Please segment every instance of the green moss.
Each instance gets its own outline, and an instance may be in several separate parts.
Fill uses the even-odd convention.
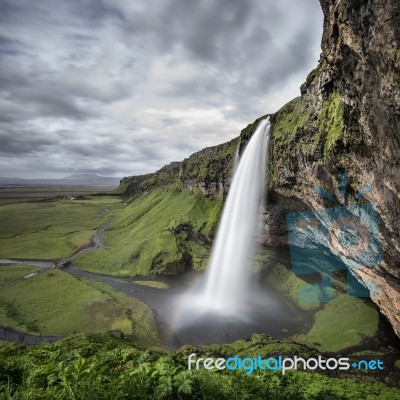
[[[230,177],[233,165],[234,158],[238,144],[238,137],[228,142],[210,149],[205,149],[201,152],[193,154],[192,156],[181,162],[180,180],[183,181],[200,182],[204,183],[206,188],[212,183],[220,184],[226,182]]]
[[[307,155],[310,151],[310,147],[307,142],[307,138],[304,134],[305,128],[310,119],[310,111],[304,109],[301,97],[297,97],[282,107],[273,117],[273,122],[271,130],[269,149],[269,184],[272,186],[279,178],[281,169],[286,166],[292,164],[294,159],[300,151]]]
[[[174,162],[151,174],[123,178],[119,187],[117,193],[123,192],[125,195],[129,195],[147,192],[160,187],[169,187],[180,182],[186,183],[190,185],[202,184],[206,190],[213,184],[217,187],[217,191],[222,189],[224,185],[230,177],[234,159],[239,141],[237,137],[229,142],[197,152],[181,162]]]
[[[198,243],[194,242],[190,241],[192,242],[189,242],[190,249],[192,256],[192,265],[195,270],[204,270],[207,268],[208,262],[210,255],[210,249],[200,245]]]
[[[288,103],[279,110],[275,115],[275,122],[272,129],[272,134],[275,140],[279,142],[289,143],[294,142],[299,128],[303,127],[306,121],[306,115],[304,115],[303,110],[301,104],[301,97],[297,97]]]
[[[321,159],[328,161],[332,153],[341,142],[346,144],[348,139],[344,120],[345,106],[338,92],[334,91],[324,100],[320,109],[315,107],[298,97],[289,102],[273,115],[269,151],[269,186],[273,187],[280,179],[285,167],[294,178],[299,157],[308,159],[312,161]],[[316,69],[307,79],[309,85],[318,78],[320,70]]]
[[[320,114],[318,134],[315,138],[315,146],[321,146],[323,150],[324,159],[327,159],[335,145],[340,139],[345,140],[344,121],[343,117],[344,115],[344,105],[338,92],[334,92],[325,100],[324,100]]]
[[[359,344],[366,338],[374,336],[377,332],[379,319],[378,312],[375,307],[363,299],[350,297],[345,294],[342,294],[325,305],[323,309],[315,314],[315,322],[312,328],[307,334],[298,336],[296,340],[317,348],[321,351],[336,351]]]

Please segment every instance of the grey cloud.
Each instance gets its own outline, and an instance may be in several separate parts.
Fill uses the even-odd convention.
[[[39,174],[47,171],[62,172],[73,171],[134,174],[148,172],[171,161],[181,159],[206,146],[220,143],[236,136],[241,128],[262,114],[274,111],[295,94],[289,87],[300,85],[318,58],[322,17],[318,0],[287,0],[280,2],[268,0],[63,0],[57,1],[1,0],[0,8],[0,166],[5,173],[35,171]]]
[[[10,126],[0,126],[0,155],[10,157],[16,155],[20,156],[26,154],[47,150],[48,147],[57,143],[55,139],[41,132],[36,132],[32,130],[24,129],[16,129]]]

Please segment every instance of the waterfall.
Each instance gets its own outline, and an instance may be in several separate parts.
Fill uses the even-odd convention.
[[[269,118],[261,121],[242,154],[231,183],[212,252],[209,266],[206,273],[202,296],[202,308],[206,310],[226,314],[236,313],[241,307],[249,290],[250,270],[255,244],[255,238],[259,232],[258,220],[260,207],[264,197],[266,158],[266,153],[269,136],[270,126]]]

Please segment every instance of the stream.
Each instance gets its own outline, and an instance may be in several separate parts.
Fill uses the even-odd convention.
[[[238,318],[216,318],[211,315],[205,315],[194,321],[190,325],[177,327],[176,321],[179,317],[180,306],[185,300],[184,296],[202,277],[203,272],[189,270],[177,276],[140,276],[125,278],[100,275],[77,269],[67,264],[85,253],[103,247],[103,239],[104,233],[109,227],[112,220],[108,220],[101,228],[97,230],[89,245],[81,248],[71,256],[56,263],[48,261],[8,259],[0,259],[0,265],[24,264],[40,267],[38,274],[42,273],[51,268],[59,268],[73,276],[98,281],[107,284],[131,297],[141,300],[151,308],[158,324],[163,344],[169,348],[176,348],[189,342],[195,345],[200,344],[223,343],[250,336],[254,333],[267,333],[279,339],[304,330],[312,322],[309,313],[300,312],[284,299],[280,294],[273,290],[259,287],[257,291],[262,294],[262,298],[255,299],[252,316],[245,321]],[[52,342],[61,338],[60,336],[27,334],[17,329],[6,327],[0,327],[0,339],[10,341],[32,344],[38,344],[45,341]],[[168,289],[160,289],[135,283],[135,280],[164,282]],[[0,285],[0,288],[28,278],[21,277]]]
[[[101,228],[97,230],[89,245],[80,249],[71,256],[56,263],[47,261],[33,260],[0,259],[0,265],[24,264],[40,267],[38,273],[42,273],[52,268],[59,268],[73,276],[102,282],[131,297],[141,300],[151,308],[159,327],[162,344],[169,349],[176,349],[187,343],[194,345],[205,345],[213,343],[225,343],[244,338],[249,337],[254,333],[264,333],[280,339],[305,332],[311,327],[314,318],[313,313],[301,311],[284,299],[282,295],[273,289],[262,286],[260,282],[255,282],[253,287],[254,293],[258,293],[250,305],[250,311],[245,318],[223,318],[219,316],[204,314],[186,324],[177,324],[182,316],[179,312],[185,300],[185,296],[201,279],[203,272],[188,270],[181,274],[173,276],[161,275],[154,277],[145,276],[127,277],[116,277],[96,274],[70,267],[67,263],[85,253],[103,247],[103,234],[110,226],[111,220],[108,220]],[[31,344],[39,344],[43,342],[53,342],[62,338],[61,336],[28,334],[16,329],[8,327],[0,327],[0,340]],[[150,282],[155,281],[164,283],[169,286],[165,290],[135,283],[137,280]],[[0,288],[28,278],[21,277],[0,285]],[[35,275],[29,275],[30,280]]]

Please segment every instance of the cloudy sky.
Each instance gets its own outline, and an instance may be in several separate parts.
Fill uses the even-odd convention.
[[[205,147],[222,143],[237,136],[242,128],[259,116],[276,110],[299,93],[299,87],[318,60],[322,30],[322,15],[318,0],[16,0],[0,0],[0,176],[39,177],[61,177],[74,172],[91,172],[113,176],[124,176],[151,172],[171,161],[180,160]]]

